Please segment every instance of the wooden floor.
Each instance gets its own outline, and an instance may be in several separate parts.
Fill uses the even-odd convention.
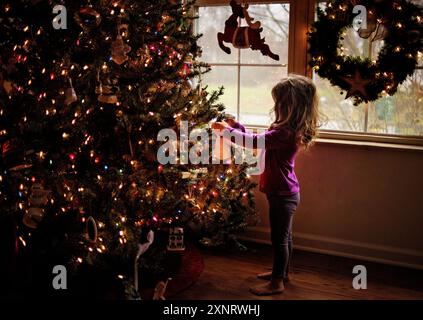
[[[322,299],[326,300],[339,299],[345,300],[358,299],[423,299],[423,271],[410,270],[402,268],[386,266],[373,263],[298,251],[294,252],[294,261],[291,276],[292,280],[286,287],[286,291],[281,295],[266,297],[258,297],[250,294],[248,290],[249,286],[262,283],[262,280],[256,279],[256,273],[264,271],[271,265],[272,252],[269,246],[250,244],[247,252],[230,251],[224,252],[215,252],[208,250],[204,252],[205,269],[199,280],[189,289],[181,293],[172,299],[191,300],[225,300],[229,299],[238,300],[261,299],[284,300]],[[358,264],[363,264],[367,267],[368,279],[368,290],[356,290],[352,288],[352,267]]]

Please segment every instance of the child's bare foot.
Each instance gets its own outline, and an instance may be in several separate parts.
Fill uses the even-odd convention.
[[[264,280],[271,280],[272,274],[272,272],[270,271],[266,272],[265,272],[258,274],[257,273],[257,278]]]
[[[270,281],[272,277],[272,272],[270,271],[268,272],[264,272],[257,275],[258,280],[259,279],[266,280]],[[290,279],[289,275],[286,275],[283,279],[284,282],[289,282],[290,280]]]
[[[265,284],[260,285],[256,286],[250,288],[250,292],[256,295],[262,296],[265,295],[269,295],[280,294],[285,290],[282,278],[277,280],[273,280]]]

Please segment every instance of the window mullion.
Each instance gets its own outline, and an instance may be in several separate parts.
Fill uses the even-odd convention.
[[[237,119],[239,122],[240,118],[240,98],[241,80],[241,60],[240,62],[241,56],[241,51],[242,50],[238,49],[238,55],[237,76]]]
[[[368,102],[365,105],[365,111],[364,122],[364,126],[363,130],[364,132],[368,132],[368,127],[369,109],[372,103]],[[368,56],[371,61],[373,60],[373,48],[372,41],[369,40],[368,43]]]

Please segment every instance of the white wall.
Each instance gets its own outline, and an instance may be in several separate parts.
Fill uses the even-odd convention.
[[[423,151],[373,146],[320,142],[308,151],[301,153],[297,160],[297,172],[301,186],[301,203],[294,220],[294,244],[296,248],[318,252],[416,268],[423,269]],[[247,232],[247,238],[268,243],[269,234],[266,199],[258,190],[256,194],[257,208],[261,217],[261,223]]]

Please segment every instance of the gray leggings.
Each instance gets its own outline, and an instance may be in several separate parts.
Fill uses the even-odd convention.
[[[297,194],[291,196],[267,195],[269,206],[269,214],[271,230],[271,240],[274,253],[272,274],[272,278],[277,279],[287,277],[289,270],[289,266],[292,254],[292,226],[293,216],[300,201],[300,196],[298,192]]]

